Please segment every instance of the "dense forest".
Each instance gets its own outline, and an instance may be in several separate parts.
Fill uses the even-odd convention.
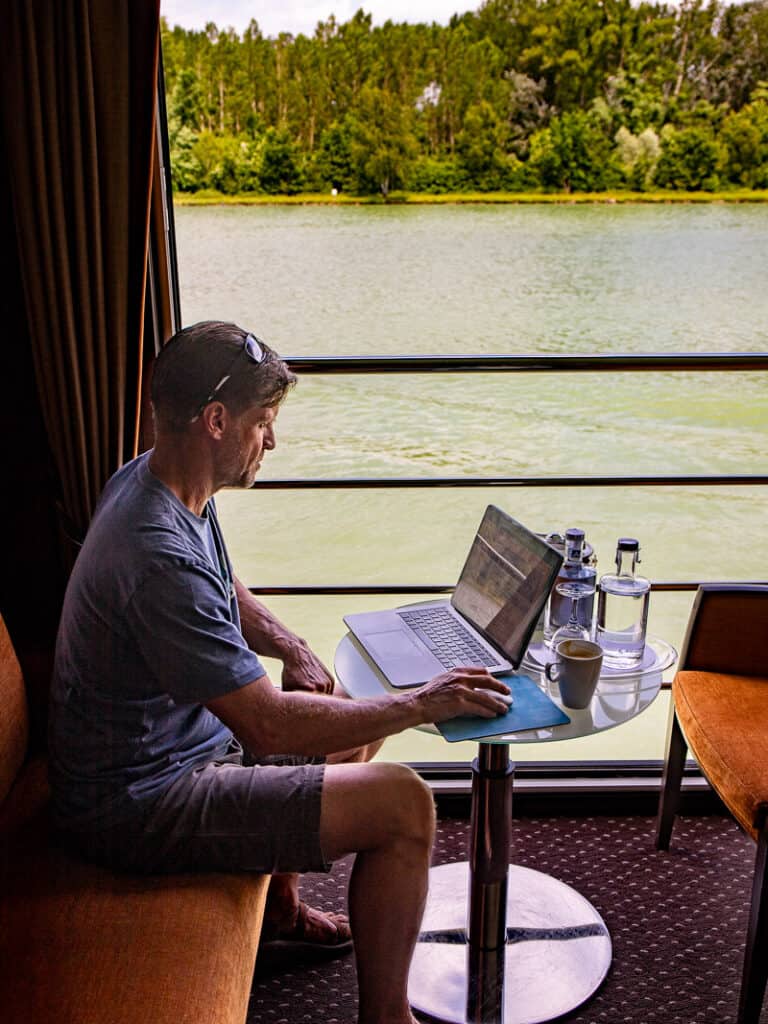
[[[174,185],[180,191],[216,190],[225,194],[323,192],[390,195],[395,190],[438,193],[500,191],[707,190],[768,188],[768,0],[734,4],[685,0],[676,5],[625,0],[486,0],[477,11],[455,16],[448,25],[387,23],[377,28],[363,9],[341,25],[331,15],[311,35],[264,37],[254,19],[242,35],[209,23],[203,32],[164,25],[162,37]]]

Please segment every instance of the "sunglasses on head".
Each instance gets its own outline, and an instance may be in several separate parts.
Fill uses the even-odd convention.
[[[247,334],[243,340],[242,346],[232,361],[225,375],[221,378],[195,413],[190,422],[197,420],[206,406],[212,402],[222,387],[230,378],[236,363],[243,353],[253,362],[257,364],[261,363],[265,356],[264,350],[259,340],[253,334]]]

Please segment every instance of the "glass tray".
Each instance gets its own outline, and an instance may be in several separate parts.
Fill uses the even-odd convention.
[[[648,636],[641,661],[636,666],[613,668],[604,663],[601,673],[601,677],[622,678],[646,674],[653,672],[660,672],[671,666],[677,660],[677,652],[673,646],[663,639],[653,636]],[[540,640],[535,640],[530,644],[520,668],[541,672],[547,663],[553,660],[551,650]]]

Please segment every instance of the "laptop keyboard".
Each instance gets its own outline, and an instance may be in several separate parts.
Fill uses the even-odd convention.
[[[427,608],[398,612],[400,616],[430,650],[442,665],[448,669],[459,666],[471,666],[484,667],[498,664],[498,659],[491,654],[444,608]]]

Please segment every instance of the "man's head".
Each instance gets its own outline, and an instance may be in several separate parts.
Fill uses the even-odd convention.
[[[282,359],[268,346],[235,324],[218,321],[204,321],[177,332],[162,349],[156,360],[153,372],[151,395],[157,426],[160,431],[175,434],[185,433],[212,402],[221,402],[235,419],[253,408],[276,408],[296,382],[296,378]]]

